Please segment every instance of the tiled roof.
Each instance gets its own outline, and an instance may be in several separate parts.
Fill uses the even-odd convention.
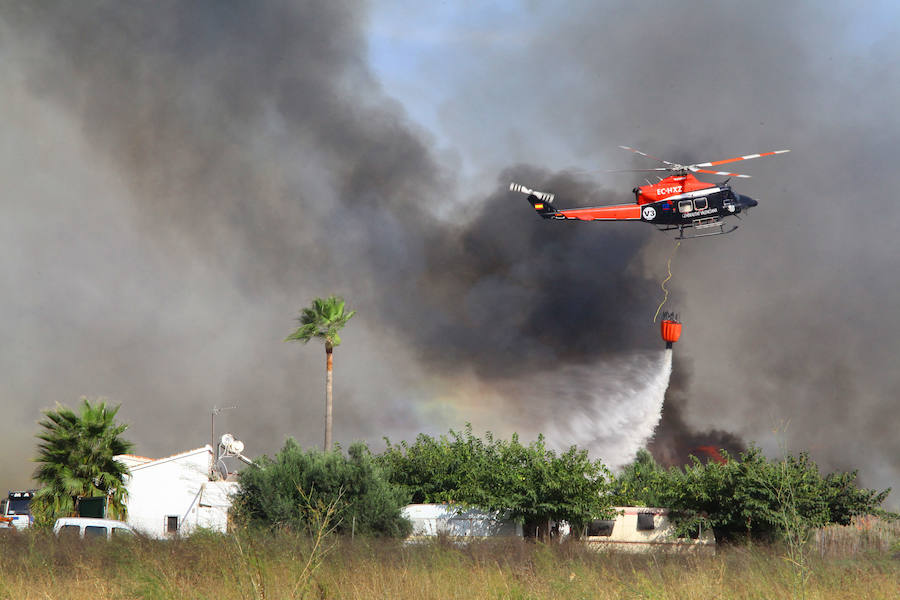
[[[152,466],[154,464],[179,458],[201,452],[206,452],[211,453],[212,451],[209,445],[160,458],[154,459],[140,456],[125,454],[114,457],[127,465],[132,469],[141,468],[147,466]]]

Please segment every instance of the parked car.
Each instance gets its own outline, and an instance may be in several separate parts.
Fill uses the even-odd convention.
[[[80,517],[57,518],[53,530],[57,537],[76,537],[84,539],[94,539],[99,538],[108,540],[113,538],[134,536],[135,534],[131,527],[122,521],[107,519]]]

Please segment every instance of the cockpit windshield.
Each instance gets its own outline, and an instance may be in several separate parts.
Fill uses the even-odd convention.
[[[30,499],[24,498],[26,499],[8,499],[7,515],[25,515],[29,514],[29,509]]]

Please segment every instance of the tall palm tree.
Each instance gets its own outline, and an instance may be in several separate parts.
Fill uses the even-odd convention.
[[[310,307],[302,309],[298,318],[300,325],[285,341],[300,341],[306,343],[315,338],[324,340],[326,356],[326,384],[325,429],[324,450],[330,450],[332,441],[333,349],[341,343],[339,332],[357,311],[345,312],[345,302],[342,298],[333,295],[325,299],[315,298]]]
[[[110,517],[124,519],[126,515],[125,500],[127,496],[124,480],[129,473],[127,466],[115,460],[114,456],[129,452],[133,447],[132,443],[120,437],[128,426],[115,424],[114,418],[119,408],[108,408],[104,402],[93,403],[82,397],[79,415],[69,408],[58,405],[56,410],[44,411],[45,418],[38,423],[43,430],[36,437],[42,441],[38,445],[38,457],[34,460],[39,464],[33,478],[42,485],[32,501],[32,510],[38,525],[50,526],[57,517],[74,515],[79,497],[108,497],[108,513]]]

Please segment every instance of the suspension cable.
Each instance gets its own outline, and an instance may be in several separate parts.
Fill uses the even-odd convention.
[[[667,264],[667,270],[668,274],[661,284],[661,288],[664,293],[664,298],[658,307],[652,321],[655,323],[663,306],[666,302],[669,296],[669,292],[666,285],[672,277],[671,267],[671,263],[681,243],[681,239],[677,240],[673,250],[668,259]]]

